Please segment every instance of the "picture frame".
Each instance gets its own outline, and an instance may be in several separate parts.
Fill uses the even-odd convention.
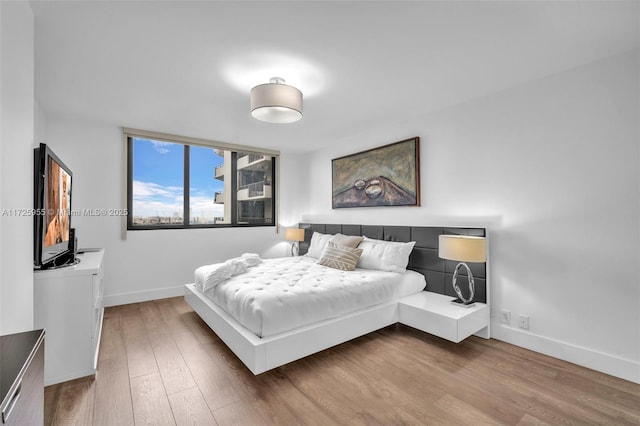
[[[345,208],[393,206],[420,206],[420,179],[419,136],[338,158],[332,160],[332,209]]]

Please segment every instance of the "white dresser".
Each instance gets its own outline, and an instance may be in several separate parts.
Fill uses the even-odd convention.
[[[85,376],[94,375],[96,370],[104,309],[103,305],[104,249],[98,251],[79,254],[80,263],[72,266],[57,269],[34,271],[34,327],[46,329],[45,374],[44,380],[45,386]]]

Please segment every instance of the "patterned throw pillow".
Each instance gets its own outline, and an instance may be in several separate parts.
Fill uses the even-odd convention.
[[[318,262],[321,265],[345,271],[353,271],[355,268],[362,253],[362,249],[348,247],[336,244],[336,243],[329,241]]]

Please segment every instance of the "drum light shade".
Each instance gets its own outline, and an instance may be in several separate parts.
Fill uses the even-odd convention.
[[[303,95],[301,91],[294,87],[284,84],[284,79],[277,77],[272,77],[269,83],[256,86],[251,89],[251,113],[253,117],[259,120],[272,123],[294,123],[302,118]]]
[[[480,237],[453,235],[439,235],[439,257],[445,259],[463,262],[486,262],[486,252],[485,237]]]
[[[304,241],[304,236],[305,234],[304,229],[292,228],[286,228],[285,231],[285,240],[290,241]]]

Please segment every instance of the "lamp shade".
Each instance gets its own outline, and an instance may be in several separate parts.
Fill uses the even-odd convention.
[[[294,87],[284,84],[284,80],[275,76],[270,83],[258,85],[252,88],[251,93],[251,113],[253,117],[259,120],[272,123],[290,123],[298,121],[302,118],[302,102],[303,96],[301,91]]]
[[[285,240],[290,241],[304,241],[304,236],[305,234],[304,229],[292,228],[286,228],[285,231]]]
[[[486,241],[485,237],[464,236],[456,235],[439,235],[439,257],[443,259],[452,260],[462,262],[486,262]]]

